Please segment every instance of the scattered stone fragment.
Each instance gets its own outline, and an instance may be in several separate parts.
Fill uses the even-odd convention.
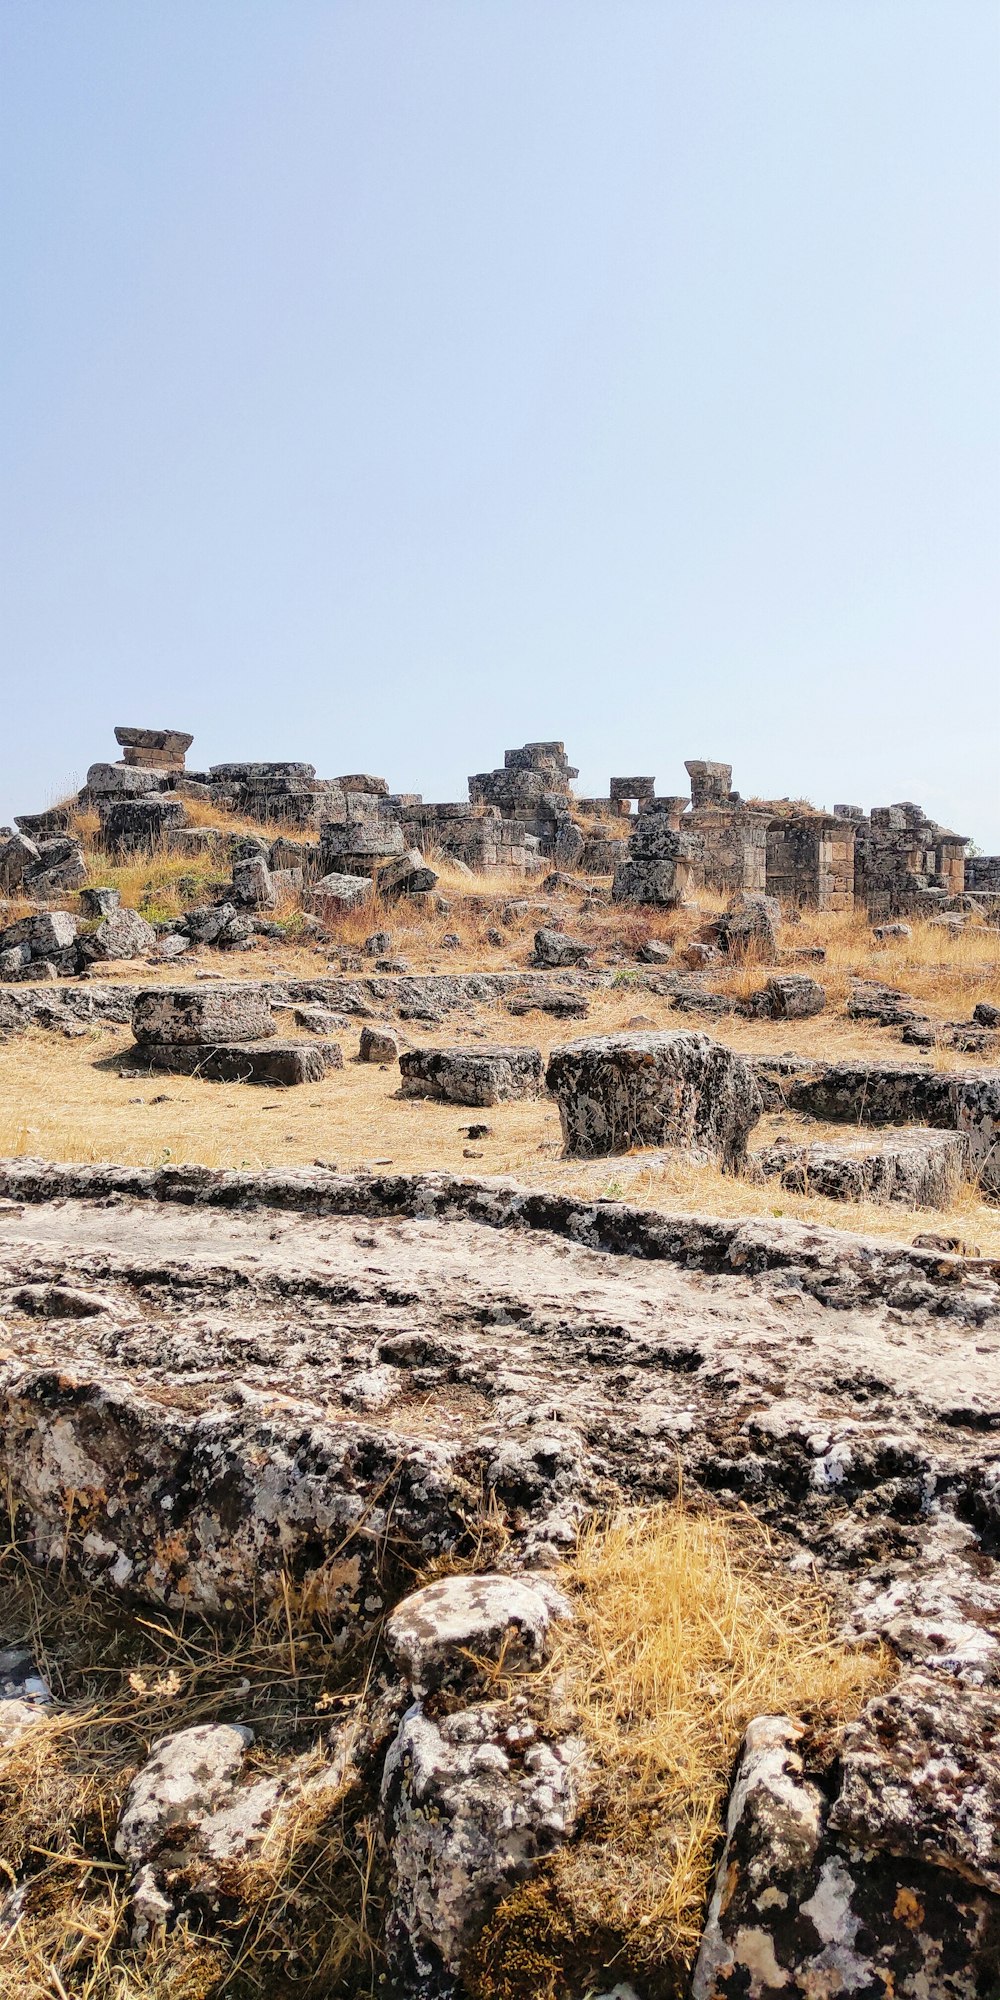
[[[645,1033],[584,1039],[553,1050],[545,1078],[558,1103],[566,1155],[581,1157],[628,1151],[637,1146],[677,1146],[736,1171],[745,1157],[748,1135],[762,1112],[761,1098],[752,1070],[744,1060],[702,1034],[688,1032]]]
[[[158,944],[157,934],[153,926],[134,909],[119,908],[112,911],[86,939],[86,948],[89,956],[104,960],[125,960],[148,955]]]
[[[792,1019],[813,1016],[824,1010],[826,1003],[825,990],[819,982],[803,974],[785,973],[774,975],[768,979],[764,988],[750,997],[747,1010],[756,1017],[779,1019]]]
[[[462,1047],[412,1049],[399,1054],[402,1095],[427,1097],[461,1104],[489,1106],[501,1102],[538,1096],[542,1088],[542,1056],[537,1049],[485,1045],[472,1049]]]
[[[575,966],[587,963],[592,947],[552,929],[544,927],[535,932],[532,964],[541,967]]]
[[[477,1677],[475,1662],[500,1663],[515,1671],[541,1666],[552,1623],[571,1620],[568,1600],[543,1578],[484,1574],[451,1576],[427,1585],[402,1600],[390,1616],[386,1628],[386,1646],[415,1694],[422,1697],[433,1690],[466,1686]]]
[[[398,1035],[388,1028],[365,1026],[361,1032],[359,1050],[359,1060],[367,1063],[390,1064],[398,1062],[401,1046],[401,1041]]]

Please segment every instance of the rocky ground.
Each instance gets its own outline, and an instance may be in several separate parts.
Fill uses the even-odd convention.
[[[0,1987],[25,2000],[339,2000],[376,1992],[395,2000],[828,2000],[998,2000],[1000,1989],[1000,1217],[996,1196],[1000,948],[979,916],[877,939],[863,920],[802,918],[733,960],[699,934],[728,921],[710,901],[650,919],[558,874],[515,903],[479,884],[423,918],[396,910],[378,946],[267,923],[225,953],[195,937],[162,964],[163,923],[145,957],[0,991],[0,1440],[10,1526],[0,1586]],[[210,1014],[221,1045],[260,1057],[262,1082],[246,1083],[239,1053],[207,1070],[192,1036]],[[641,1082],[609,1098],[601,1052],[624,1031]],[[672,1621],[694,1655],[689,1701],[674,1657],[649,1665]],[[604,1628],[619,1537],[624,1620]],[[661,1059],[656,1045],[679,1030],[709,1037]],[[553,1055],[585,1036],[586,1058]]]
[[[997,1991],[1000,1789],[995,1688],[1000,1667],[1000,1451],[1000,1283],[978,1263],[776,1223],[686,1221],[467,1180],[45,1168],[12,1164],[0,1176],[0,1293],[4,1323],[3,1448],[18,1542],[36,1564],[130,1600],[224,1623],[285,1592],[321,1608],[332,1640],[349,1651],[367,1629],[379,1642],[365,1720],[365,1783],[381,1791],[390,1983],[402,1995],[506,1991],[467,1971],[469,1944],[506,1890],[576,1835],[587,1782],[579,1745],[563,1721],[530,1713],[528,1763],[501,1740],[519,1721],[470,1682],[468,1660],[518,1632],[536,1666],[545,1653],[550,1579],[586,1515],[621,1502],[649,1507],[685,1489],[735,1516],[747,1505],[774,1531],[784,1565],[824,1578],[843,1634],[890,1645],[900,1676],[823,1752],[793,1717],[753,1724],[729,1806],[729,1838],[691,1994],[807,1992],[985,1995]],[[132,1883],[132,1935],[206,1905],[205,1873],[254,1852],[300,1774],[289,1763],[250,1783],[238,1704],[199,1743],[177,1737],[135,1781],[115,1841]],[[459,1577],[412,1613],[412,1577],[482,1533],[485,1502],[504,1534],[479,1563],[501,1579],[476,1598]],[[623,1937],[609,1951],[640,1993],[681,1992],[676,1965],[651,1975]],[[382,1625],[400,1604],[421,1645]],[[309,1784],[336,1785],[337,1743]],[[176,1866],[180,1822],[198,1894]]]

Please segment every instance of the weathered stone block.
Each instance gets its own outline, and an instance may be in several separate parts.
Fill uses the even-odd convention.
[[[388,797],[388,783],[384,778],[367,774],[355,774],[342,775],[335,781],[344,794],[364,794],[384,798]]]
[[[275,1028],[270,1003],[260,990],[251,984],[207,984],[200,986],[160,986],[138,992],[134,1005],[132,1026],[136,1041],[143,1045],[211,1045],[227,1043],[247,1043],[275,1035]]]
[[[120,892],[114,888],[103,886],[88,886],[80,890],[80,903],[85,915],[91,918],[103,918],[112,915],[120,906]]]
[[[288,1086],[320,1082],[328,1072],[343,1065],[343,1055],[339,1044],[317,1040],[312,1042],[220,1043],[211,1045],[143,1043],[139,1051],[143,1060],[158,1069],[215,1080]]]
[[[316,1004],[307,1004],[293,1009],[293,1018],[296,1026],[312,1034],[328,1037],[337,1029],[345,1025],[345,1018],[326,1007]]]
[[[439,877],[435,870],[425,861],[422,854],[417,849],[410,849],[398,858],[390,861],[378,870],[375,878],[379,893],[389,898],[417,893],[429,892],[436,887]]]
[[[819,1074],[790,1079],[785,1098],[790,1108],[830,1121],[875,1125],[915,1124],[955,1129],[956,1115],[952,1076],[924,1065],[899,1063],[847,1063],[826,1066]]]
[[[371,877],[336,873],[328,873],[303,892],[303,907],[324,921],[333,922],[347,910],[370,898],[373,892]]]
[[[6,927],[0,934],[0,951],[24,944],[28,946],[33,957],[48,957],[51,953],[65,950],[76,942],[78,931],[78,919],[68,911],[56,910],[25,917]]]
[[[41,855],[35,843],[24,834],[17,832],[0,842],[0,892],[9,894],[19,889],[26,875],[41,865]]]
[[[619,863],[615,870],[612,889],[612,899],[616,902],[676,907],[682,902],[683,892],[675,859],[665,859],[658,861],[630,860]]]
[[[184,825],[185,809],[182,799],[172,796],[138,798],[109,803],[101,807],[101,841],[106,850],[112,854],[154,853],[168,830]]]
[[[961,1133],[910,1127],[882,1130],[876,1140],[873,1134],[846,1136],[841,1140],[803,1144],[784,1140],[755,1156],[754,1163],[766,1176],[775,1176],[788,1191],[836,1200],[870,1202],[877,1205],[902,1204],[912,1207],[947,1208],[956,1200],[967,1169],[967,1142]]]
[[[278,899],[267,862],[258,857],[235,860],[232,871],[232,900],[239,908],[274,909]]]
[[[146,766],[106,763],[95,763],[88,768],[85,791],[95,800],[106,796],[124,798],[137,797],[161,791],[165,783],[164,771]]]
[[[470,1106],[486,1106],[506,1101],[537,1097],[542,1089],[542,1059],[540,1051],[528,1048],[510,1048],[483,1044],[475,1048],[424,1048],[404,1051],[399,1057],[403,1096],[422,1096]]]
[[[118,908],[105,918],[86,941],[88,955],[103,960],[124,960],[147,955],[157,947],[157,934],[153,926],[134,909]]]
[[[193,734],[179,730],[138,728],[116,726],[114,733],[117,743],[124,748],[137,749],[149,749],[172,754],[182,760],[193,741]]]
[[[641,1032],[578,1041],[553,1050],[545,1078],[558,1103],[567,1156],[586,1157],[627,1151],[638,1146],[676,1146],[718,1162],[734,1172],[744,1160],[749,1133],[762,1112],[761,1096],[749,1064],[703,1034]]]
[[[388,1028],[376,1027],[364,1027],[361,1032],[359,1050],[359,1061],[378,1064],[391,1064],[398,1061],[402,1044],[399,1036]]]
[[[789,1019],[813,1016],[824,1010],[826,1003],[825,989],[817,981],[805,975],[788,973],[772,976],[761,991],[751,996],[748,1009],[753,1015],[764,1018]]]
[[[211,945],[217,943],[229,924],[236,916],[235,906],[229,902],[221,904],[199,907],[189,910],[184,917],[184,927],[192,942],[199,945]]]
[[[320,864],[325,874],[344,865],[345,859],[363,858],[366,863],[406,853],[401,825],[395,820],[377,818],[342,825],[325,823],[321,829],[320,844]]]
[[[559,931],[543,927],[536,931],[534,938],[534,950],[531,963],[535,966],[550,968],[585,964],[591,955],[592,947]]]

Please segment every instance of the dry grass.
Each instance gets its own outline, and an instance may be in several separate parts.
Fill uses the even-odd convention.
[[[320,1620],[297,1612],[293,1592],[276,1612],[223,1632],[160,1613],[131,1617],[97,1593],[31,1569],[9,1548],[0,1560],[0,1630],[29,1645],[61,1705],[0,1753],[0,1869],[26,1885],[0,1932],[0,1990],[26,2000],[274,2000],[290,1996],[359,1996],[373,1990],[380,1887],[366,1799],[352,1776],[342,1780],[319,1733],[330,1720],[350,1722],[373,1648],[347,1662]],[[248,1765],[254,1777],[276,1768],[276,1752],[300,1754],[296,1780],[257,1854],[225,1873],[222,1916],[209,1939],[197,1934],[198,1886],[194,1883],[194,1929],[185,1923],[141,1954],[132,1950],[128,1933],[127,1872],[114,1850],[114,1831],[130,1780],[158,1737],[205,1721],[250,1721],[257,1737]]]
[[[579,1990],[580,1974],[595,1974],[612,1948],[616,1979],[636,1972],[660,1994],[680,1992],[695,1954],[734,1760],[749,1720],[778,1713],[803,1718],[814,1733],[828,1731],[852,1717],[895,1674],[888,1652],[850,1649],[836,1639],[831,1604],[815,1584],[791,1577],[764,1533],[751,1519],[694,1512],[681,1501],[648,1512],[625,1512],[585,1533],[561,1580],[575,1599],[576,1622],[563,1636],[549,1671],[554,1687],[578,1714],[594,1768],[596,1790],[581,1842],[560,1853],[546,1873],[502,1904],[474,1955],[473,1988],[478,2000],[519,2000],[527,1992],[552,2000]]]
[[[558,1113],[552,1100],[497,1105],[481,1115],[461,1107],[399,1097],[398,1071],[351,1061],[357,1030],[342,1032],[346,1066],[318,1083],[289,1091],[137,1072],[131,1066],[131,1037],[125,1029],[96,1028],[77,1042],[36,1029],[0,1045],[0,1155],[147,1165],[183,1162],[252,1169],[334,1162],[344,1171],[369,1170],[384,1163],[406,1172],[434,1171],[510,1176],[523,1183],[590,1198],[621,1199],[671,1212],[737,1216],[775,1216],[907,1242],[927,1227],[944,1230],[994,1256],[1000,1255],[1000,1206],[983,1204],[970,1186],[947,1212],[834,1201],[728,1175],[677,1154],[645,1151],[590,1162],[563,1159]],[[624,1028],[638,1013],[663,1029],[687,1024],[659,997],[627,986],[594,996],[588,1022],[557,1023],[542,1013],[513,1018],[500,1006],[436,1028],[402,1024],[414,1043],[485,1039],[538,1046],[544,1051],[578,1033],[604,1033]],[[789,1050],[832,1059],[852,1056],[871,1060],[904,1054],[888,1030],[822,1016],[801,1022],[777,1023],[724,1020],[713,1028],[719,1039],[749,1054]],[[826,1128],[785,1115],[762,1119],[752,1143],[765,1146],[778,1136],[806,1141],[828,1136]],[[492,1128],[489,1136],[470,1144],[466,1127],[480,1118]],[[944,1051],[939,1059],[958,1067],[967,1060]],[[291,1016],[279,1016],[283,1036]]]

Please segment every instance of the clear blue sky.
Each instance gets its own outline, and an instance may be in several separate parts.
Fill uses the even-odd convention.
[[[113,748],[116,721],[193,729],[193,765],[234,757],[307,757],[326,775],[369,768],[432,799],[464,796],[466,777],[526,738],[564,737],[587,793],[634,769],[680,791],[685,756],[726,757],[743,792],[877,803],[912,797],[992,851],[1000,850],[1000,281],[1000,6],[987,0],[219,0],[6,0],[0,15],[3,468],[1,820],[49,801]]]

